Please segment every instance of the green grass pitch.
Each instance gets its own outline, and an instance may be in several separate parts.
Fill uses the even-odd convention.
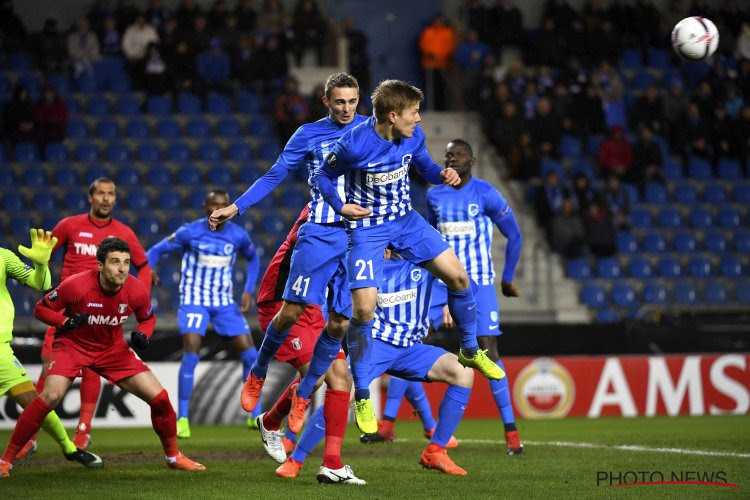
[[[711,417],[573,419],[518,422],[527,453],[513,458],[505,455],[498,420],[465,420],[455,432],[462,444],[449,455],[470,474],[466,477],[453,477],[422,468],[417,462],[426,443],[416,420],[397,422],[397,442],[390,444],[362,445],[356,427],[349,426],[342,454],[358,476],[368,481],[367,486],[319,485],[314,477],[320,462],[322,445],[313,452],[297,479],[287,480],[275,477],[276,464],[265,456],[258,433],[239,426],[192,426],[193,438],[179,442],[184,453],[208,466],[205,473],[188,473],[166,469],[157,438],[151,429],[94,429],[91,451],[101,455],[106,465],[100,470],[89,470],[63,460],[59,450],[46,435],[40,434],[40,451],[16,463],[10,478],[0,480],[0,496],[4,499],[46,498],[263,498],[267,499],[360,498],[436,498],[445,499],[622,497],[626,498],[725,497],[750,497],[750,416],[715,416]],[[610,488],[608,480],[597,481],[598,474],[648,473],[647,480],[678,473],[682,479],[708,479],[706,474],[723,472],[724,481],[740,487],[697,485],[642,485]],[[7,443],[10,432],[1,431],[0,442]]]

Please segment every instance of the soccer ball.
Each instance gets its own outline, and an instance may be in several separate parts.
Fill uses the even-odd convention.
[[[711,56],[717,49],[719,42],[719,34],[717,29],[713,22],[706,18],[695,16],[683,19],[674,27],[671,37],[673,48],[678,55],[686,59],[695,61],[704,59]]]

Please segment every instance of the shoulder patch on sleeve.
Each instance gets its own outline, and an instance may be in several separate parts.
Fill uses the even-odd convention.
[[[333,153],[329,153],[329,154],[326,158],[326,163],[330,166],[334,168],[337,162],[337,158],[335,154]]]

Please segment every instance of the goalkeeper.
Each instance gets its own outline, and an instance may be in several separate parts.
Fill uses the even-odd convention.
[[[8,276],[22,284],[41,291],[50,287],[51,277],[47,264],[52,250],[57,241],[50,232],[39,229],[31,229],[31,249],[19,245],[18,251],[33,262],[33,267],[25,264],[12,251],[0,247],[0,397],[8,393],[23,409],[38,396],[35,388],[22,365],[15,356],[11,346],[12,333],[14,317],[14,306],[6,285]],[[58,416],[54,411],[49,413],[43,422],[43,428],[60,446],[66,459],[78,462],[89,468],[98,468],[102,466],[102,460],[96,455],[76,448],[68,436]]]

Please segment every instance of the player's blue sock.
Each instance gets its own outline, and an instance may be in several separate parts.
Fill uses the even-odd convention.
[[[476,354],[479,348],[476,337],[477,320],[476,317],[476,302],[471,286],[468,289],[460,291],[448,289],[448,304],[450,312],[459,330],[460,338],[460,347],[471,357]]]
[[[320,405],[309,419],[296,446],[291,455],[291,458],[299,462],[304,462],[307,456],[325,437],[325,422],[323,412],[324,405]]]
[[[367,322],[361,322],[355,318],[351,318],[346,336],[348,350],[355,389],[355,400],[370,399],[369,382],[370,382],[369,375],[372,352],[372,342],[371,333],[374,319]]]
[[[314,389],[317,382],[327,371],[341,348],[341,340],[332,336],[324,329],[316,342],[311,360],[307,372],[301,381],[297,389],[297,396],[308,400]]]
[[[253,346],[240,353],[240,357],[242,364],[243,381],[246,380],[250,372],[252,366],[258,355],[257,349]],[[257,417],[263,411],[261,410],[262,404],[260,397],[258,403],[255,408],[251,414],[253,418]]]
[[[269,363],[274,357],[279,348],[288,335],[289,330],[278,332],[273,325],[273,322],[270,322],[267,328],[264,339],[260,348],[256,359],[252,366],[251,371],[253,375],[259,378],[265,378]]]
[[[499,410],[504,424],[511,424],[515,422],[509,391],[508,377],[507,376],[499,380],[489,380],[490,386],[494,399]],[[503,371],[505,371],[505,367],[499,359],[496,363]]]
[[[387,398],[382,418],[394,421],[399,409],[406,390],[410,383],[409,381],[393,376],[389,380],[387,395]]]
[[[425,431],[430,431],[436,427],[436,423],[432,414],[428,398],[421,382],[412,381],[408,383],[408,386],[406,390],[406,398],[414,408],[422,422]]]
[[[200,359],[199,354],[184,351],[178,377],[178,418],[188,418],[189,412],[189,404],[193,388],[194,376],[195,369]]]
[[[439,417],[435,431],[431,441],[434,443],[444,447],[450,439],[458,425],[463,415],[469,400],[471,389],[453,385],[450,385],[444,395],[439,410]]]
[[[285,429],[284,437],[288,439],[293,443],[297,443],[297,434],[291,431],[288,426]]]

